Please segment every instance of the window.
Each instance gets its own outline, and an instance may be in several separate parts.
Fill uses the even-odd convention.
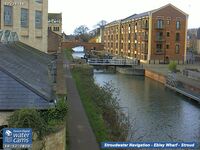
[[[135,30],[137,30],[137,21],[135,24]]]
[[[118,47],[118,43],[116,43],[116,49]]]
[[[129,41],[131,37],[129,33],[128,35],[128,39]]]
[[[181,27],[180,21],[177,21],[176,24],[176,29],[180,29],[180,25]]]
[[[131,47],[131,44],[129,42],[128,44],[128,48],[130,51]]]
[[[135,43],[134,46],[135,49],[137,49],[137,43]]]
[[[170,20],[167,20],[167,25],[170,25]]]
[[[180,50],[180,45],[178,44],[176,44],[175,49],[175,53],[178,54],[179,54]]]
[[[158,20],[157,21],[157,25],[155,26],[159,29],[162,29],[164,26],[164,21],[160,19]]]
[[[121,32],[123,35],[123,31],[124,29],[122,25]]]
[[[40,11],[36,11],[35,14],[36,12],[35,17],[35,27],[38,28],[42,28],[42,12]]]
[[[28,9],[21,8],[21,26],[24,27],[28,27]]]
[[[156,52],[162,52],[163,51],[162,48],[162,44],[156,44]]]
[[[137,33],[134,34],[134,39],[137,40]]]
[[[35,0],[36,3],[43,3],[43,0]]]
[[[12,25],[13,23],[13,7],[11,6],[6,6],[5,4],[4,9],[4,25]]]
[[[157,32],[156,35],[156,40],[158,41],[162,41],[163,39],[163,32]]]
[[[170,32],[167,32],[167,37],[170,37]]]
[[[180,33],[176,33],[176,41],[179,42],[180,40]]]
[[[169,44],[167,44],[166,47],[166,49],[169,49]]]
[[[131,27],[130,23],[128,28],[129,32],[130,34]]]

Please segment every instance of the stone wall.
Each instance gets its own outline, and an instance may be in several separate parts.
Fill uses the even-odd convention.
[[[8,124],[7,121],[8,117],[14,112],[6,111],[1,111],[0,114],[0,126],[3,125],[7,125]]]
[[[145,76],[157,81],[163,84],[167,83],[166,82],[166,76],[163,75],[155,72],[151,70],[145,69]]]
[[[144,69],[139,69],[135,68],[137,69],[132,68],[128,68],[118,67],[117,66],[116,71],[123,74],[131,75],[135,75],[144,76]]]
[[[66,144],[66,128],[64,127],[62,128],[58,131],[55,133],[53,133],[49,135],[42,141],[34,141],[33,144],[32,150],[65,150]]]

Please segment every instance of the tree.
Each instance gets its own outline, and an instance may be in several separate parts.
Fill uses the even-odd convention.
[[[107,21],[103,20],[102,20],[98,22],[96,26],[100,28],[103,28],[107,23]]]
[[[88,32],[89,28],[87,26],[83,25],[82,25],[78,27],[74,30],[74,34],[77,35],[81,35],[88,34]]]
[[[76,37],[77,38],[83,41],[84,42],[89,42],[87,41],[91,38],[90,37],[88,33],[89,28],[87,26],[83,25],[82,25],[78,27],[74,30],[74,33]]]
[[[169,63],[171,64],[168,65],[169,70],[172,72],[176,72],[177,68],[177,63],[173,61]]]

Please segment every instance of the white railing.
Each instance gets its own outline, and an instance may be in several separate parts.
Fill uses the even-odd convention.
[[[136,65],[138,64],[138,60],[136,59],[131,59],[133,60],[129,59],[104,59],[90,58],[92,59],[88,59],[88,64],[93,65],[111,65],[115,66],[116,65],[120,66],[129,65]]]

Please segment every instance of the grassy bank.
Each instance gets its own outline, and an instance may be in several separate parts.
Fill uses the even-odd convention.
[[[86,65],[75,65],[72,70],[73,78],[75,79],[78,90],[83,104],[91,125],[96,136],[98,142],[107,141],[126,141],[127,134],[128,134],[127,130],[128,126],[128,121],[124,114],[120,112],[120,109],[118,101],[116,97],[113,97],[113,93],[115,90],[112,86],[112,85],[108,83],[104,85],[106,86],[101,87],[97,86],[94,82],[94,80],[92,76],[92,72],[91,67],[90,67]]]

